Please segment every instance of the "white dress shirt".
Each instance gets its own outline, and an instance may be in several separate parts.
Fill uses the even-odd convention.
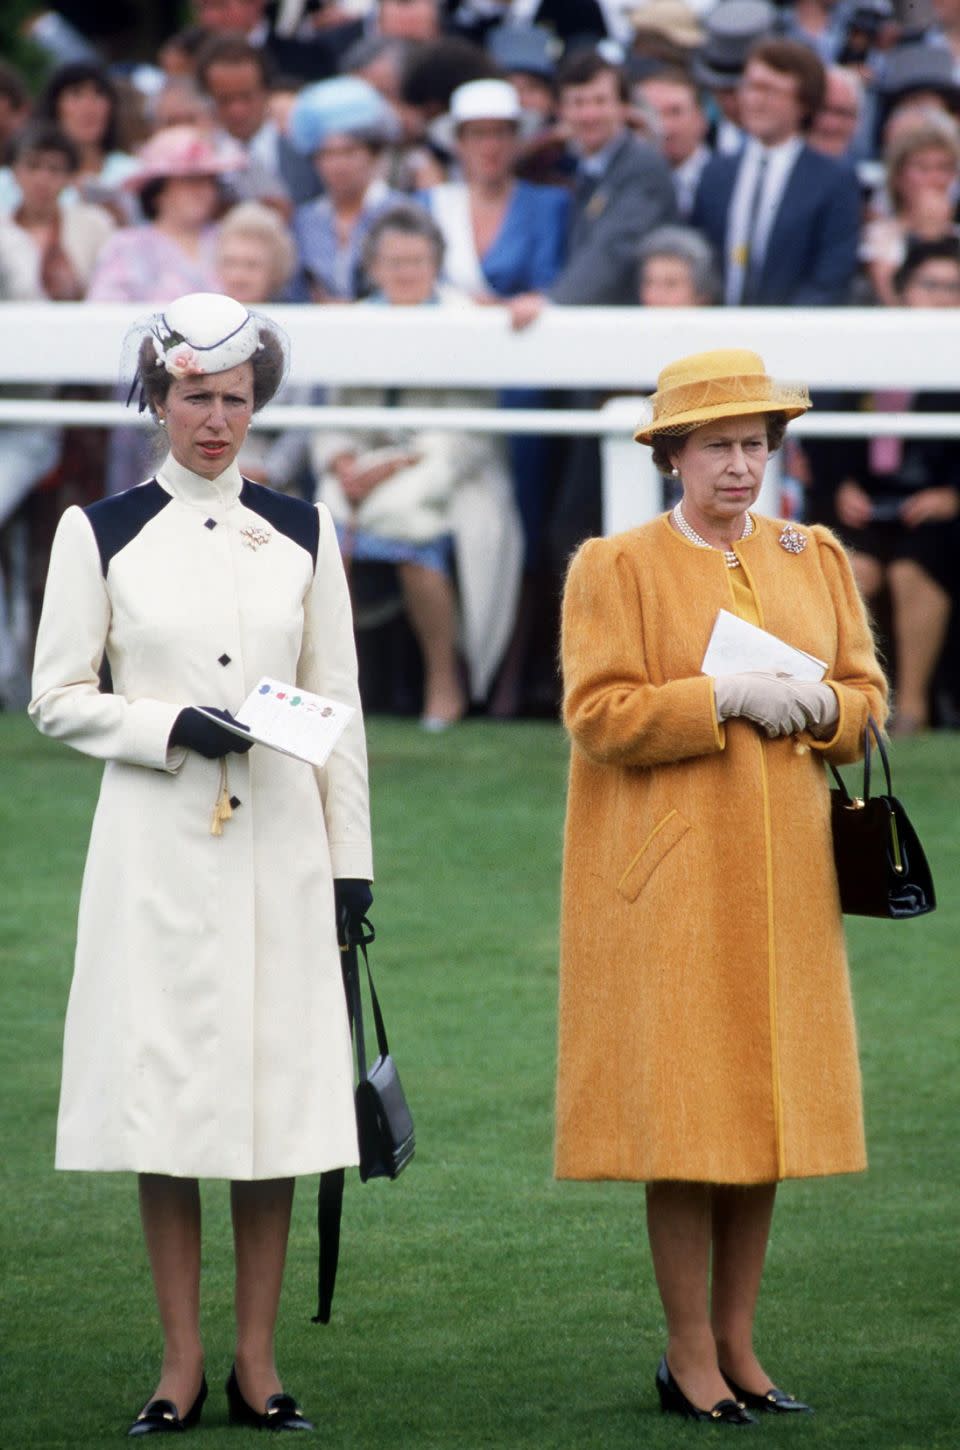
[[[776,146],[766,148],[753,138],[747,139],[734,185],[728,218],[726,242],[727,257],[725,299],[726,305],[737,305],[742,299],[748,259],[752,256],[755,266],[762,262],[776,215],[792,170],[803,148],[803,139],[798,136],[793,136]],[[750,237],[750,217],[758,172],[762,158],[766,158],[766,171],[756,216],[755,235]]]
[[[691,215],[701,174],[711,156],[710,148],[701,143],[683,162],[671,168],[679,215],[683,220],[687,220]]]

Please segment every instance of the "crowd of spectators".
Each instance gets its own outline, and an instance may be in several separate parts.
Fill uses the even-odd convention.
[[[164,302],[190,290],[222,290],[250,304],[502,306],[521,330],[553,306],[960,306],[960,0],[823,0],[300,0],[193,0],[191,25],[166,39],[152,63],[107,61],[81,34],[59,26],[40,93],[0,62],[0,300]],[[389,433],[262,439],[244,467],[262,481],[331,503],[363,623],[405,614],[422,664],[424,722],[441,729],[473,706],[502,716],[555,703],[551,601],[572,548],[600,526],[599,452],[593,440],[459,440],[396,429]],[[791,448],[790,472],[804,487],[804,514],[839,528],[886,630],[898,684],[898,729],[957,723],[956,644],[950,645],[960,557],[960,441],[888,439]],[[59,500],[132,486],[150,472],[142,434],[116,430],[107,453],[88,435],[9,427],[0,430],[0,706],[23,703],[29,587],[20,523],[41,489]],[[955,410],[955,396],[916,397],[905,392],[829,400],[846,408]],[[544,405],[543,394],[512,389],[495,400],[504,408]],[[564,401],[591,407],[599,398],[581,393]]]

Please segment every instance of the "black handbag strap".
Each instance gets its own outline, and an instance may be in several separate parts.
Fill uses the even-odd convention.
[[[365,916],[358,925],[358,929],[345,931],[345,940],[341,947],[343,958],[343,969],[349,1014],[355,1037],[359,1084],[367,1081],[368,1077],[358,958],[358,949],[362,954],[366,970],[373,1013],[378,1050],[381,1057],[386,1057],[389,1050],[387,1034],[369,963],[367,945],[375,939],[375,931]]]
[[[872,751],[874,741],[881,758],[887,790],[887,795],[892,796],[892,780],[888,755],[880,730],[872,716],[868,716],[864,731],[864,763],[862,800],[864,804],[870,800],[871,764]],[[832,762],[828,762],[830,770],[843,798],[844,805],[849,806],[853,804],[844,780]]]
[[[883,739],[875,720],[869,715],[864,733],[865,744],[864,759],[864,800],[869,799],[871,753],[870,736],[872,732],[883,766],[886,785],[886,795],[893,795],[891,772],[888,755]]]

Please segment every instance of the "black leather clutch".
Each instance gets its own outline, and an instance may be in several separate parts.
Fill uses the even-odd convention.
[[[931,872],[919,838],[900,800],[893,794],[889,760],[879,729],[871,716],[864,731],[864,759],[862,796],[852,798],[836,768],[829,766],[839,789],[831,791],[831,818],[834,854],[841,906],[844,913],[898,919],[920,916],[935,910],[936,898]],[[874,741],[882,762],[887,791],[870,797],[871,758]]]

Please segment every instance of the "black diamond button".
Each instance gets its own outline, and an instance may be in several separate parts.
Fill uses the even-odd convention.
[[[228,654],[224,653],[218,657],[218,662],[225,667],[231,662],[231,658]]]
[[[242,803],[240,799],[234,795],[230,797],[229,802],[230,805],[233,809],[237,809]]]
[[[217,525],[215,520],[212,518],[208,518],[205,522],[204,526],[210,530],[214,529]]]

